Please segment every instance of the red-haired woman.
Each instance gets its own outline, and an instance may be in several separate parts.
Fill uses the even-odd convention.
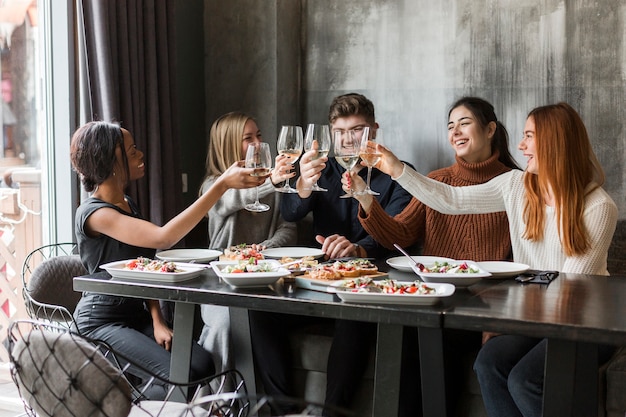
[[[604,180],[604,173],[594,153],[585,127],[578,113],[566,102],[534,108],[528,116],[519,148],[527,159],[527,167],[524,172],[513,170],[503,174],[483,184],[464,187],[453,187],[423,176],[401,162],[387,149],[378,144],[383,156],[377,167],[389,175],[423,203],[445,214],[484,213],[506,211],[509,221],[514,261],[527,264],[536,269],[551,270],[573,273],[607,275],[607,254],[616,225],[618,212],[615,203],[602,187]],[[484,402],[489,416],[540,416],[542,412],[543,380],[546,340],[513,335],[501,335],[489,339],[483,346],[474,365],[481,387]],[[607,348],[600,351],[602,359],[608,359],[611,351]]]

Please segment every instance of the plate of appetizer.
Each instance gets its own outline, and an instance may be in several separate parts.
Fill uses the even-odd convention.
[[[246,261],[212,261],[210,264],[216,274],[231,286],[236,288],[253,287],[262,287],[273,284],[280,278],[291,274],[288,270],[281,265],[279,261],[275,260],[257,260],[252,258]]]
[[[312,256],[303,256],[305,257],[295,259],[291,257],[283,257],[278,260],[284,267],[288,269],[293,276],[302,275],[314,268],[319,264],[319,261]]]
[[[158,259],[166,261],[181,262],[209,262],[218,258],[223,253],[222,251],[207,249],[172,249],[159,252],[155,255]]]
[[[389,275],[378,270],[377,266],[367,259],[359,258],[353,258],[335,262],[319,264],[307,270],[301,275],[295,277],[297,287],[326,292],[335,292],[333,284],[340,281],[348,278],[365,277],[376,279],[380,279]]]
[[[491,278],[500,278],[513,277],[525,272],[530,268],[529,265],[519,263],[504,261],[485,261],[483,262],[477,262],[478,265],[486,271],[491,273]]]
[[[143,257],[120,261],[116,261],[100,265],[100,268],[107,271],[112,277],[133,280],[167,282],[171,283],[188,280],[197,277],[205,267],[200,265],[196,266],[193,264],[185,264],[160,260],[155,260]]]
[[[455,286],[448,283],[426,283],[418,281],[398,281],[390,279],[376,280],[369,278],[355,278],[353,279],[340,281],[334,284],[335,292],[340,299],[345,302],[383,304],[412,305],[432,305],[438,302],[441,298],[451,296],[455,291]]]
[[[455,260],[439,259],[431,263],[423,263],[419,266],[411,265],[413,270],[424,282],[431,283],[450,283],[460,288],[471,286],[484,278],[490,277],[491,273],[488,272],[481,267],[476,262],[464,260]]]
[[[231,246],[225,249],[223,255],[220,256],[220,260],[225,261],[240,261],[247,260],[251,258],[259,260],[265,259],[264,255],[261,252],[249,245],[242,243],[243,244],[235,245]]]
[[[411,261],[405,256],[400,256],[387,259],[386,263],[390,266],[401,271],[412,272]],[[411,256],[415,261],[421,263],[425,265],[431,264],[437,261],[447,260],[448,261],[454,261],[450,258],[431,256],[419,256]]]

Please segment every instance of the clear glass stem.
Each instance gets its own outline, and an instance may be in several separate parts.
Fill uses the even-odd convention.
[[[365,191],[369,191],[371,188],[370,189],[370,184],[372,168],[371,166],[368,166],[367,177],[367,179]]]

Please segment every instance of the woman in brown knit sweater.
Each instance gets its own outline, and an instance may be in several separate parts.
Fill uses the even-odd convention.
[[[430,208],[413,198],[402,212],[393,217],[383,210],[375,198],[368,194],[358,194],[354,197],[360,201],[359,219],[364,229],[383,246],[393,249],[394,242],[405,248],[417,244],[422,247],[422,254],[479,261],[512,259],[512,255],[507,216],[504,212],[466,215],[444,215]],[[451,166],[433,171],[428,176],[441,182],[456,186],[480,184],[512,169],[520,169],[509,152],[507,130],[497,119],[492,105],[483,99],[474,97],[463,97],[453,104],[448,115],[448,140],[455,152],[456,162]],[[481,334],[476,332],[446,330],[444,334],[444,353],[448,415],[455,416],[460,412],[457,408],[465,371],[463,365],[466,353],[479,348],[481,344]],[[405,328],[403,348],[400,416],[421,416],[421,404],[419,400],[419,362],[414,359],[417,355],[417,333],[415,328]],[[348,180],[344,178],[344,188],[350,186],[357,192],[365,187],[364,181],[355,175]]]
[[[378,242],[388,248],[393,249],[394,242],[405,248],[418,243],[422,248],[423,255],[441,256],[456,259],[470,259],[475,261],[506,260],[511,258],[511,249],[507,218],[505,212],[465,215],[444,215],[428,207],[414,198],[401,213],[393,217],[387,214],[370,194],[361,194],[354,197],[360,201],[359,219],[365,230]],[[449,110],[448,140],[455,151],[456,163],[448,167],[432,171],[428,176],[441,182],[456,186],[473,185],[483,183],[511,169],[520,169],[508,150],[508,134],[505,127],[497,119],[492,105],[483,99],[474,97],[462,97]],[[361,189],[364,185],[358,183],[359,179],[353,178],[352,189]]]

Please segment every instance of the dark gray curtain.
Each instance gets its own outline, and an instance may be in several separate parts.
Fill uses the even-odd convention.
[[[164,224],[181,210],[182,186],[176,133],[174,101],[175,94],[174,45],[174,0],[77,0],[78,54],[81,123],[92,120],[118,121],[133,134],[138,148],[145,153],[146,176],[130,186],[128,192],[138,203],[145,217],[156,224]]]

